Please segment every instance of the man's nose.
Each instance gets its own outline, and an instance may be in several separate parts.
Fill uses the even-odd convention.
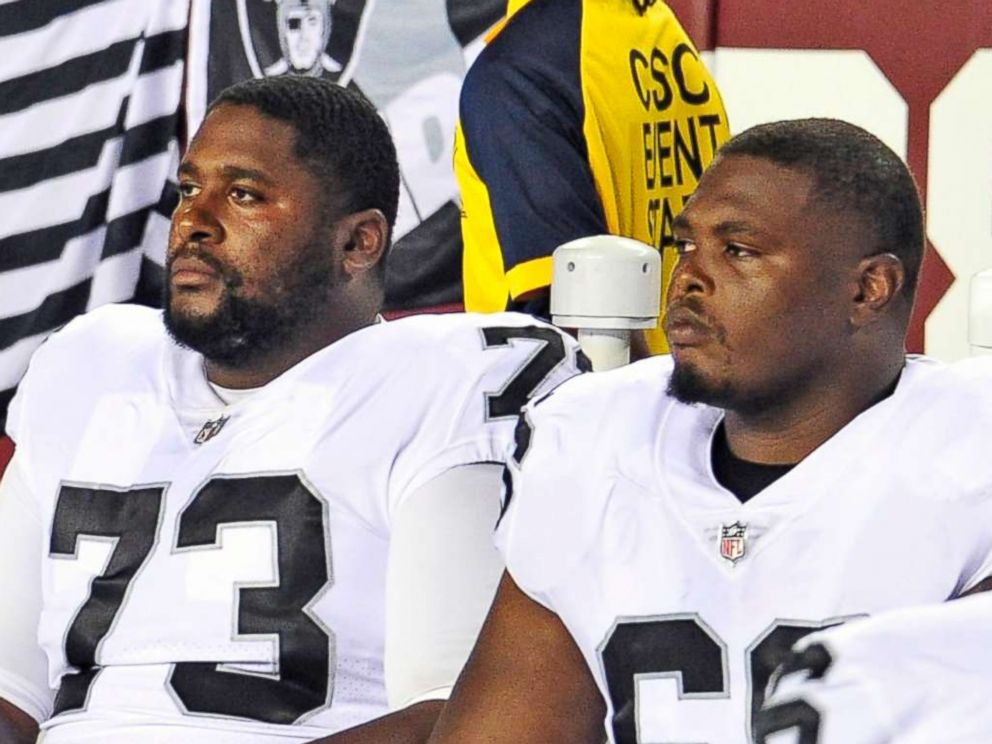
[[[703,265],[699,249],[695,248],[691,251],[681,255],[674,269],[669,289],[669,300],[674,299],[697,293],[705,293],[712,291],[713,285],[712,278]]]
[[[180,243],[202,243],[207,242],[218,243],[223,239],[224,233],[223,226],[206,198],[201,194],[196,197],[189,198],[182,200],[173,213],[172,226],[173,231]]]

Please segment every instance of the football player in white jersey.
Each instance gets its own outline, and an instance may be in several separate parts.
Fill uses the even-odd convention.
[[[992,740],[992,646],[992,596],[984,594],[945,604],[892,611],[803,638],[784,665],[774,674],[774,688],[756,719],[756,735],[761,744],[985,744]]]
[[[422,317],[376,323],[383,292],[383,257],[397,209],[399,174],[391,136],[373,106],[359,95],[317,79],[288,77],[249,81],[229,89],[214,103],[179,167],[180,200],[171,222],[165,314],[132,306],[109,306],[83,316],[52,337],[37,353],[11,407],[8,431],[18,446],[0,487],[0,741],[32,741],[39,723],[47,743],[234,742],[400,742],[429,728],[473,641],[502,571],[490,534],[499,512],[501,467],[521,404],[578,371],[577,346],[557,330],[521,315]]]
[[[992,570],[992,463],[987,442],[992,420],[992,367],[987,359],[948,365],[904,354],[904,339],[924,243],[921,204],[912,177],[899,157],[869,133],[843,122],[819,119],[776,123],[753,128],[727,143],[674,224],[679,259],[669,292],[665,328],[673,352],[606,373],[575,378],[524,412],[497,541],[508,566],[482,634],[430,741],[449,743],[601,742],[605,732],[615,744],[674,742],[739,744],[753,740],[753,720],[780,652],[813,630],[890,608],[944,600],[982,587]]]

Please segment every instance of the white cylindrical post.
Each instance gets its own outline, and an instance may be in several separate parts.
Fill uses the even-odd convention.
[[[578,341],[583,351],[590,360],[595,371],[603,371],[626,365],[630,362],[630,330],[597,329],[579,328],[577,334]]]
[[[592,363],[594,370],[601,371],[629,363],[630,330],[655,328],[660,310],[661,282],[661,262],[659,252],[652,247],[632,239],[609,235],[585,237],[559,246],[553,254],[553,278],[551,288],[551,310],[553,322],[558,326],[577,329],[580,344]]]

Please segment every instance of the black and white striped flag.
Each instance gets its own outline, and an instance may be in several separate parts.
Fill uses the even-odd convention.
[[[49,333],[82,312],[109,302],[135,300],[158,304],[169,219],[175,200],[174,174],[178,158],[178,135],[190,0],[0,0],[0,422],[31,355]]]

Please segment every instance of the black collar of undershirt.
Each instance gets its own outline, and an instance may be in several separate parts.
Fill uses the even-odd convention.
[[[794,468],[796,464],[783,464],[773,465],[757,463],[739,458],[730,449],[726,434],[724,422],[720,421],[714,434],[711,452],[711,459],[714,475],[718,483],[731,492],[743,503],[773,483]],[[895,378],[866,408],[870,408],[891,396],[895,392],[902,374],[902,369]]]
[[[714,434],[711,452],[713,473],[718,483],[736,496],[743,504],[794,468],[795,464],[762,464],[742,459],[734,455],[729,446],[723,421],[721,421]]]

